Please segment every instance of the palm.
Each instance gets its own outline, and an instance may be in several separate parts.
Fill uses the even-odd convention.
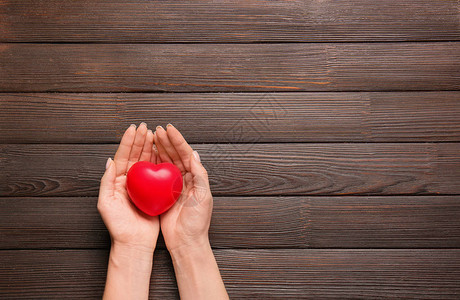
[[[154,247],[159,230],[159,219],[157,216],[153,217],[147,215],[138,210],[131,202],[126,191],[126,176],[117,176],[113,198],[109,200],[113,203],[113,208],[109,211],[112,220],[118,220],[109,226],[111,226],[110,231],[113,231],[119,241],[125,243],[129,243],[135,241],[149,247]]]
[[[196,212],[191,206],[186,205],[185,201],[187,201],[187,196],[194,187],[190,187],[191,181],[186,179],[190,176],[184,176],[184,187],[181,195],[173,207],[166,212],[161,216],[161,225],[163,234],[165,237],[166,241],[171,241],[170,243],[177,239],[169,238],[176,234],[181,235],[180,241],[189,236],[193,236],[195,232],[192,220],[193,216]],[[168,245],[170,249],[170,247],[174,247],[174,245]]]

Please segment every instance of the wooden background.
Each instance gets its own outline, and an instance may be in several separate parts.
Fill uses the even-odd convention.
[[[227,288],[231,298],[411,298],[458,298],[460,294],[460,13],[458,0],[372,1],[368,0],[215,1],[23,0],[0,2],[0,299],[99,298],[103,293],[110,238],[96,210],[98,187],[106,159],[113,155],[125,127],[145,120],[150,127],[173,123],[200,153],[209,172],[215,204],[210,234],[211,242]],[[155,255],[150,298],[178,298],[178,293],[169,256],[161,240]]]

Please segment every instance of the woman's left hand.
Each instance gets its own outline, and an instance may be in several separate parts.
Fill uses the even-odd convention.
[[[105,173],[101,180],[99,196],[97,207],[110,234],[112,241],[112,245],[116,244],[125,247],[133,247],[139,250],[153,253],[159,233],[160,227],[158,216],[148,216],[135,207],[129,198],[126,188],[126,174],[130,167],[138,161],[149,161],[155,163],[156,159],[155,151],[153,151],[153,134],[151,130],[148,130],[145,123],[141,123],[137,131],[135,125],[131,125],[126,131],[123,136],[113,161],[109,158],[107,164]]]

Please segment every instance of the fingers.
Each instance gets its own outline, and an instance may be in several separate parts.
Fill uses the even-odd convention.
[[[168,153],[165,149],[158,135],[159,131],[161,131],[161,129],[164,133],[164,129],[160,126],[157,126],[156,130],[154,134],[154,139],[155,145],[157,149],[158,153],[157,159],[157,163],[162,162],[168,162],[173,163],[173,162]]]
[[[152,153],[151,158],[151,162],[155,164],[159,163],[158,154],[158,152],[156,148],[155,144],[152,145],[152,149],[151,151]],[[155,139],[155,132],[152,137],[154,142]]]
[[[169,138],[170,143],[172,144],[180,158],[183,164],[186,171],[191,171],[190,160],[191,155],[193,151],[191,147],[186,141],[182,135],[173,125],[169,124],[168,123],[167,130],[167,134]]]
[[[134,141],[132,145],[131,151],[129,155],[127,170],[129,170],[132,165],[137,162],[138,162],[143,149],[147,133],[147,127],[145,123],[143,121],[143,124],[142,122],[137,130]]]
[[[191,170],[190,161],[190,156],[193,150],[185,140],[180,132],[170,124],[168,124],[168,131],[164,130],[162,126],[158,126],[155,133],[147,129],[146,123],[141,123],[138,128],[133,124],[127,129],[123,136],[114,159],[117,175],[122,175],[126,173],[132,165],[138,161],[149,161],[153,163],[168,162],[173,163],[183,172]]]
[[[134,142],[136,133],[136,127],[133,123],[125,132],[121,140],[120,144],[116,153],[114,157],[114,161],[116,168],[117,176],[124,174],[127,170],[128,164],[132,146]]]
[[[160,142],[166,152],[176,166],[183,172],[185,172],[185,169],[183,164],[181,158],[173,145],[170,141],[167,132],[162,128],[164,127],[159,126],[156,131],[156,135],[157,135]]]
[[[139,159],[141,161],[151,161],[152,152],[153,144],[153,132],[150,130],[148,130],[146,135],[145,142],[143,147],[142,152]]]
[[[114,195],[116,174],[117,174],[116,169],[115,163],[109,158],[107,161],[106,166],[106,170],[101,180],[100,188],[99,193],[99,198],[101,199],[105,199]]]
[[[209,181],[208,174],[206,170],[201,163],[199,155],[197,151],[193,151],[190,157],[191,173],[193,176],[193,183],[194,187],[202,190],[204,189],[208,190],[210,189],[209,185]]]

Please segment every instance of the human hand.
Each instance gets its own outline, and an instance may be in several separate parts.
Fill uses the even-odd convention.
[[[149,252],[153,253],[159,233],[160,228],[158,216],[149,216],[136,208],[130,200],[126,188],[126,174],[130,167],[138,161],[147,161],[156,162],[156,156],[155,151],[152,151],[153,145],[153,134],[151,130],[148,130],[145,123],[141,123],[137,130],[134,124],[127,129],[123,136],[113,161],[109,158],[107,162],[105,173],[101,180],[98,202],[97,207],[100,214],[110,234],[113,245],[135,248],[141,251]]]
[[[213,200],[209,185],[208,177],[206,169],[202,165],[198,153],[192,149],[178,130],[169,123],[166,130],[158,126],[154,135],[154,141],[158,151],[157,158],[162,162],[169,162],[175,164],[182,172],[184,183],[181,195],[174,205],[166,212],[160,216],[161,229],[168,249],[172,253],[180,248],[185,248],[192,249],[202,247],[207,247],[209,244],[208,233],[212,212]]]
[[[171,256],[181,299],[229,299],[209,242],[208,233],[212,211],[213,201],[206,169],[202,166],[198,153],[191,148],[177,129],[168,123],[166,132],[162,127],[158,126],[153,138],[158,151],[158,158],[163,162],[170,162],[174,164],[181,170],[184,182],[182,194],[173,206],[166,212],[160,215],[161,228],[166,244]]]

